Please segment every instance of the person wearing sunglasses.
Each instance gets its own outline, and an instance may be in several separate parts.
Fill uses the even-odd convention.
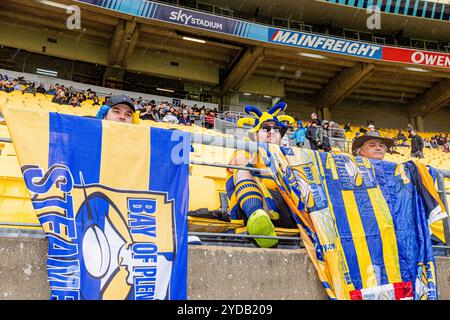
[[[294,216],[281,195],[273,178],[253,171],[233,169],[228,169],[226,185],[230,213],[233,219],[242,219],[246,222],[248,233],[252,235],[276,236],[275,227],[286,228],[297,228],[297,223]],[[249,138],[253,141],[280,145],[282,139],[288,128],[284,122],[286,121],[290,124],[294,123],[294,119],[286,115],[277,115],[286,109],[286,103],[280,102],[266,112],[262,112],[254,106],[245,106],[245,112],[252,117],[238,119],[238,126],[249,128]],[[251,154],[243,150],[237,150],[234,154],[231,161],[231,165],[253,167],[262,169],[266,167],[264,162],[257,153]],[[258,246],[266,248],[277,246],[278,240],[273,238],[255,238],[254,240]]]

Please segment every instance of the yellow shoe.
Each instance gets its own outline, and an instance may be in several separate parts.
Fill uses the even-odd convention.
[[[275,229],[274,231],[274,226],[271,220],[264,210],[258,209],[251,215],[247,222],[247,227],[249,234],[254,235],[276,236]],[[276,239],[254,238],[260,247],[267,248],[275,246],[279,241]]]

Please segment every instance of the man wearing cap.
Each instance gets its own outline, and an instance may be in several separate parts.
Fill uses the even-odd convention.
[[[98,112],[96,117],[99,119],[128,123],[133,123],[134,121],[135,106],[131,98],[127,96],[123,95],[112,95],[109,99],[107,103],[101,106]]]
[[[228,175],[226,181],[226,188],[230,212],[233,219],[243,219],[247,224],[248,234],[255,235],[276,236],[275,227],[288,228],[297,228],[296,221],[291,211],[278,190],[277,185],[271,176],[252,171],[233,169],[228,169]],[[294,123],[294,118],[284,115],[276,115],[281,111],[285,111],[286,103],[280,102],[266,112],[262,112],[254,106],[247,106],[244,111],[252,117],[238,119],[238,126],[243,127],[250,124],[249,136],[251,140],[264,143],[280,144],[282,138],[287,131],[287,127],[282,121],[287,120],[290,124]],[[243,150],[237,150],[233,156],[231,165],[252,167],[262,169],[267,168],[259,153],[251,154]],[[273,247],[278,243],[278,239],[264,238],[255,238],[256,243],[261,247]]]
[[[352,155],[357,156],[365,157],[370,159],[383,160],[386,152],[392,153],[392,149],[394,142],[392,139],[383,137],[376,131],[372,132],[368,132],[362,136],[355,139],[352,145]]]

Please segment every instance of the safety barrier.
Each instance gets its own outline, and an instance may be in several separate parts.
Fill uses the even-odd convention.
[[[254,142],[216,136],[193,133],[191,136],[191,143],[221,147],[245,150],[249,152],[257,152],[257,144]],[[189,235],[198,236],[202,240],[207,241],[215,237],[215,241],[220,238],[236,239],[241,240],[251,238],[275,238],[281,241],[290,241],[297,247],[302,247],[300,237],[262,236],[257,236],[246,234],[209,233],[203,232],[189,232]],[[439,195],[445,206],[447,212],[449,212],[446,194],[450,194],[450,192],[446,192],[444,178],[450,178],[450,170],[438,169],[437,184],[437,190]],[[264,169],[252,168],[239,166],[235,166],[221,163],[213,163],[190,160],[190,164],[213,167],[226,168],[252,171],[256,171],[260,173],[266,173]],[[446,243],[450,243],[450,221],[446,217],[444,224],[444,231]],[[24,223],[14,223],[10,226],[25,227],[40,227],[40,224]],[[0,229],[0,236],[5,235],[9,235],[14,232],[13,228]],[[450,256],[450,246],[436,246],[434,248],[443,249],[446,256]],[[44,237],[44,233],[34,230],[30,230],[31,237]],[[12,140],[8,138],[0,138],[0,142],[12,143]],[[21,235],[27,234],[27,230],[19,230]],[[0,224],[7,227],[8,223],[0,223]]]

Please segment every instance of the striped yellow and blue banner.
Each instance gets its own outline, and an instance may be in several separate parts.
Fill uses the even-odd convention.
[[[114,122],[90,118],[43,112],[26,109],[2,108],[6,119],[35,211],[49,241],[47,264],[48,278],[51,289],[51,299],[187,299],[187,230],[189,133]],[[177,161],[173,161],[172,153],[177,157]]]
[[[432,247],[430,225],[447,216],[434,188],[433,181],[426,168],[417,163],[409,162],[402,164],[360,158],[342,154],[333,154],[297,148],[290,148],[261,144],[260,153],[278,185],[286,201],[294,213],[300,217],[302,222],[299,226],[304,244],[330,299],[438,299],[435,263]]]

